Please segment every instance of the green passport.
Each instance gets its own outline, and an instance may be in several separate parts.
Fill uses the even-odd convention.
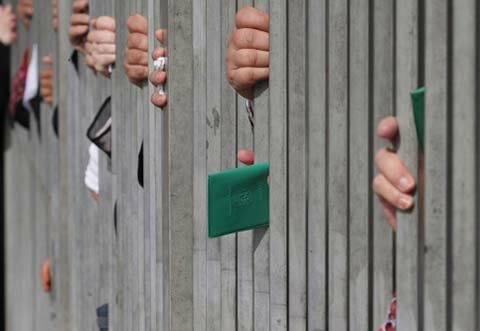
[[[416,127],[417,136],[419,144],[420,150],[422,153],[424,150],[424,140],[425,120],[425,116],[424,112],[425,104],[424,97],[425,99],[425,87],[421,87],[411,92],[411,96],[413,111],[414,119]]]
[[[246,230],[268,226],[269,222],[269,187],[267,179],[269,174],[269,163],[260,163],[255,165],[238,168],[208,175],[208,232],[210,238]]]

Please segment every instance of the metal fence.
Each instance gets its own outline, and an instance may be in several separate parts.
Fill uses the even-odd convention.
[[[397,331],[480,330],[480,309],[477,147],[479,5],[475,0],[144,0],[130,1],[90,0],[90,16],[111,15],[116,19],[117,64],[110,79],[91,74],[80,55],[78,73],[69,59],[72,50],[67,35],[72,1],[59,1],[60,25],[57,33],[50,27],[50,0],[35,0],[35,13],[31,30],[19,26],[19,41],[12,47],[12,68],[17,68],[23,49],[36,41],[40,57],[50,54],[54,56],[60,136],[56,139],[51,126],[52,107],[42,105],[39,128],[8,130],[9,149],[5,153],[7,330],[97,330],[95,308],[108,303],[111,330],[376,330],[386,317],[393,293],[398,297]],[[401,132],[399,152],[409,169],[417,170],[418,152],[409,92],[422,85],[426,85],[425,187],[423,207],[399,215],[397,233],[392,232],[370,187],[374,174],[374,153],[386,144],[375,135],[376,125],[385,115],[397,115]],[[207,239],[207,173],[237,167],[236,151],[253,147],[257,162],[270,161],[270,227],[211,239]],[[252,4],[270,14],[270,81],[257,88],[255,102],[255,127],[252,133],[243,100],[226,81],[224,60],[236,10]],[[168,29],[168,106],[162,111],[149,104],[153,87],[145,83],[142,89],[129,83],[122,69],[126,18],[137,12],[148,18],[151,51],[155,46],[154,29]],[[112,160],[100,157],[100,203],[93,202],[82,180],[88,160],[87,128],[104,99],[111,94],[113,107]],[[53,292],[49,295],[41,292],[38,269],[47,256],[53,263]],[[144,189],[137,182],[138,152],[143,141]]]

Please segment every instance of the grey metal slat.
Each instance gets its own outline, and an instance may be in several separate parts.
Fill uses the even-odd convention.
[[[425,331],[447,330],[448,321],[447,306],[447,246],[448,198],[449,194],[448,177],[448,152],[448,102],[448,86],[449,82],[448,63],[448,1],[426,1],[425,43],[425,84],[426,88],[425,105],[425,200],[425,272],[424,276],[425,296],[425,308],[424,327]]]
[[[309,69],[307,73],[308,85],[308,167],[308,230],[307,234],[308,246],[308,282],[307,286],[308,304],[308,330],[316,330],[320,328],[327,329],[327,283],[328,277],[327,254],[328,250],[327,231],[327,142],[327,71],[326,67],[328,50],[327,43],[327,26],[328,22],[327,1],[310,1],[308,11],[308,52],[307,65]]]
[[[167,187],[168,218],[169,252],[168,270],[169,276],[169,290],[168,295],[170,318],[169,325],[171,330],[193,330],[193,324],[193,170],[193,110],[193,42],[192,38],[193,8],[193,0],[175,0],[168,3],[169,20],[168,25],[169,43],[168,47],[170,75],[168,92],[169,96],[168,117],[168,169],[169,175]]]
[[[414,0],[408,0],[401,3],[396,3],[396,96],[396,108],[401,137],[398,153],[400,158],[416,178],[417,172],[417,159],[418,145],[412,111],[410,92],[418,87],[418,2]],[[397,309],[397,326],[399,331],[406,330],[417,330],[422,322],[419,313],[419,299],[421,295],[421,290],[418,279],[420,270],[418,249],[421,247],[419,231],[420,226],[418,208],[414,208],[411,212],[397,214],[396,260]]]
[[[328,91],[328,137],[329,141],[328,154],[328,243],[329,247],[328,290],[329,305],[328,312],[329,316],[328,321],[329,329],[348,329],[348,323],[348,223],[348,102],[348,1],[335,1],[329,3],[328,10],[329,19],[328,32],[329,43],[328,48],[328,68],[329,72]]]
[[[253,331],[253,231],[244,231],[237,234],[237,329],[240,331]],[[245,106],[246,99],[237,94],[237,152],[242,149],[253,150],[253,130],[249,121]],[[237,11],[244,7],[252,6],[253,1],[249,0],[237,0]],[[245,166],[238,162],[237,167]]]
[[[452,229],[452,256],[453,260],[452,281],[452,330],[472,330],[479,327],[475,325],[475,315],[479,312],[475,311],[475,298],[476,260],[475,256],[476,226],[477,217],[475,207],[478,202],[474,180],[476,168],[475,157],[476,133],[475,120],[478,112],[476,95],[477,73],[476,54],[478,39],[476,34],[477,28],[476,1],[466,0],[452,2],[452,23],[452,136],[452,209],[451,213]]]
[[[372,130],[369,134],[373,136],[373,156],[381,148],[388,147],[389,143],[376,136],[376,129],[382,118],[394,115],[394,1],[386,1],[378,0],[374,1],[372,26],[373,32],[372,68],[373,72],[372,92],[373,116]],[[372,265],[373,316],[371,328],[376,329],[379,324],[384,322],[394,290],[393,285],[393,233],[384,216],[381,205],[378,199],[373,197],[373,248]],[[377,173],[376,167],[373,174]]]
[[[221,161],[221,169],[224,170],[235,168],[236,162],[236,144],[237,146],[236,133],[237,124],[236,117],[236,103],[235,92],[231,87],[226,77],[226,66],[224,66],[230,34],[234,27],[235,23],[236,0],[230,0],[221,2],[221,28],[220,35],[221,45],[220,60],[217,65],[220,69],[220,78],[221,108],[220,113]],[[237,323],[236,315],[237,309],[237,298],[236,291],[237,281],[236,258],[236,234],[232,234],[220,237],[220,261],[222,273],[221,276],[221,330],[235,330]]]
[[[288,8],[288,71],[288,148],[288,266],[288,330],[305,330],[307,326],[307,304],[306,300],[307,294],[307,243],[305,239],[307,235],[307,221],[306,217],[307,197],[307,171],[306,167],[307,155],[306,133],[307,129],[306,94],[306,76],[307,72],[306,59],[307,46],[306,41],[307,32],[306,27],[306,1],[288,1]],[[275,140],[270,143],[275,144]]]
[[[270,328],[270,277],[269,267],[270,263],[269,256],[269,238],[270,234],[268,229],[258,229],[254,231],[254,324],[254,329],[258,329],[262,330]],[[269,116],[269,99],[268,86],[267,81],[257,85],[255,92],[255,117],[254,142],[255,162],[258,163],[268,161],[269,157],[269,130],[268,126]],[[256,8],[269,13],[270,0],[255,0],[254,3]]]
[[[370,4],[368,0],[350,1],[349,51],[350,55],[349,68],[349,110],[350,116],[349,125],[349,241],[349,330],[369,330],[370,287],[369,283],[370,257],[370,248],[369,239],[371,222],[370,217],[371,200],[370,167],[370,156],[371,152],[370,137],[372,125],[372,119],[370,107],[370,23]]]

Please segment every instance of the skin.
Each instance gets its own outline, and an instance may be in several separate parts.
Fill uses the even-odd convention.
[[[40,72],[40,93],[45,103],[51,106],[53,105],[53,67],[52,69],[53,60],[51,56],[45,56],[42,60],[44,67]]]
[[[32,18],[34,13],[33,0],[20,0],[17,5],[17,14],[20,21],[28,28],[30,27]]]
[[[45,260],[41,267],[40,272],[41,279],[43,291],[47,293],[51,292],[51,271],[50,260],[48,259],[46,260]]]
[[[57,30],[58,26],[58,0],[51,0],[51,5],[52,23],[52,28],[55,30]]]
[[[163,70],[155,70],[150,76],[150,82],[156,87],[163,85],[167,82],[167,72]],[[151,95],[151,102],[156,106],[161,108],[166,106],[168,102],[168,96],[164,93],[160,93],[156,92]],[[158,47],[153,50],[152,55],[152,59],[155,60],[161,57],[166,57],[167,53],[165,47]],[[160,29],[155,32],[156,38],[163,46],[165,42],[166,38],[166,30]]]
[[[226,59],[226,72],[227,78],[232,87],[241,95],[248,99],[253,99],[253,89],[254,85],[269,78],[269,16],[263,12],[251,7],[246,7],[239,10],[236,15],[235,22],[235,28],[229,40]]]
[[[70,22],[69,38],[72,45],[76,50],[82,53],[85,53],[85,44],[87,35],[89,31],[90,18],[88,13],[89,9],[88,1],[84,0],[77,0],[73,1],[72,14]]]
[[[115,21],[113,17],[102,16],[91,21],[92,28],[87,37],[87,41],[85,46],[86,52],[86,57],[85,62],[91,69],[108,77],[111,75],[108,70],[109,66],[114,64],[116,59],[115,34]]]
[[[13,13],[12,6],[9,4],[5,6],[0,6],[0,42],[5,45],[9,45],[13,43],[17,38],[16,29],[16,19]]]
[[[126,45],[124,52],[124,60],[123,65],[124,71],[130,82],[142,88],[148,78],[148,22],[146,18],[138,14],[134,14],[127,19],[126,26],[128,31]]]
[[[412,208],[414,204],[413,194],[416,188],[416,184],[415,180],[398,156],[392,149],[386,148],[382,148],[376,153],[375,161],[379,174],[374,178],[372,186],[374,190],[381,202],[385,216],[393,229],[396,229],[396,210],[407,210]],[[394,144],[397,139],[398,133],[398,123],[394,117],[385,117],[379,124],[377,130],[378,136],[387,140]],[[423,157],[420,161],[420,173],[422,173],[423,163]]]

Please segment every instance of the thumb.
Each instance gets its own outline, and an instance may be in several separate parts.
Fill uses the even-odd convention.
[[[253,151],[249,150],[241,150],[237,153],[237,157],[238,161],[246,165],[250,165],[254,164],[254,162],[255,156]]]

